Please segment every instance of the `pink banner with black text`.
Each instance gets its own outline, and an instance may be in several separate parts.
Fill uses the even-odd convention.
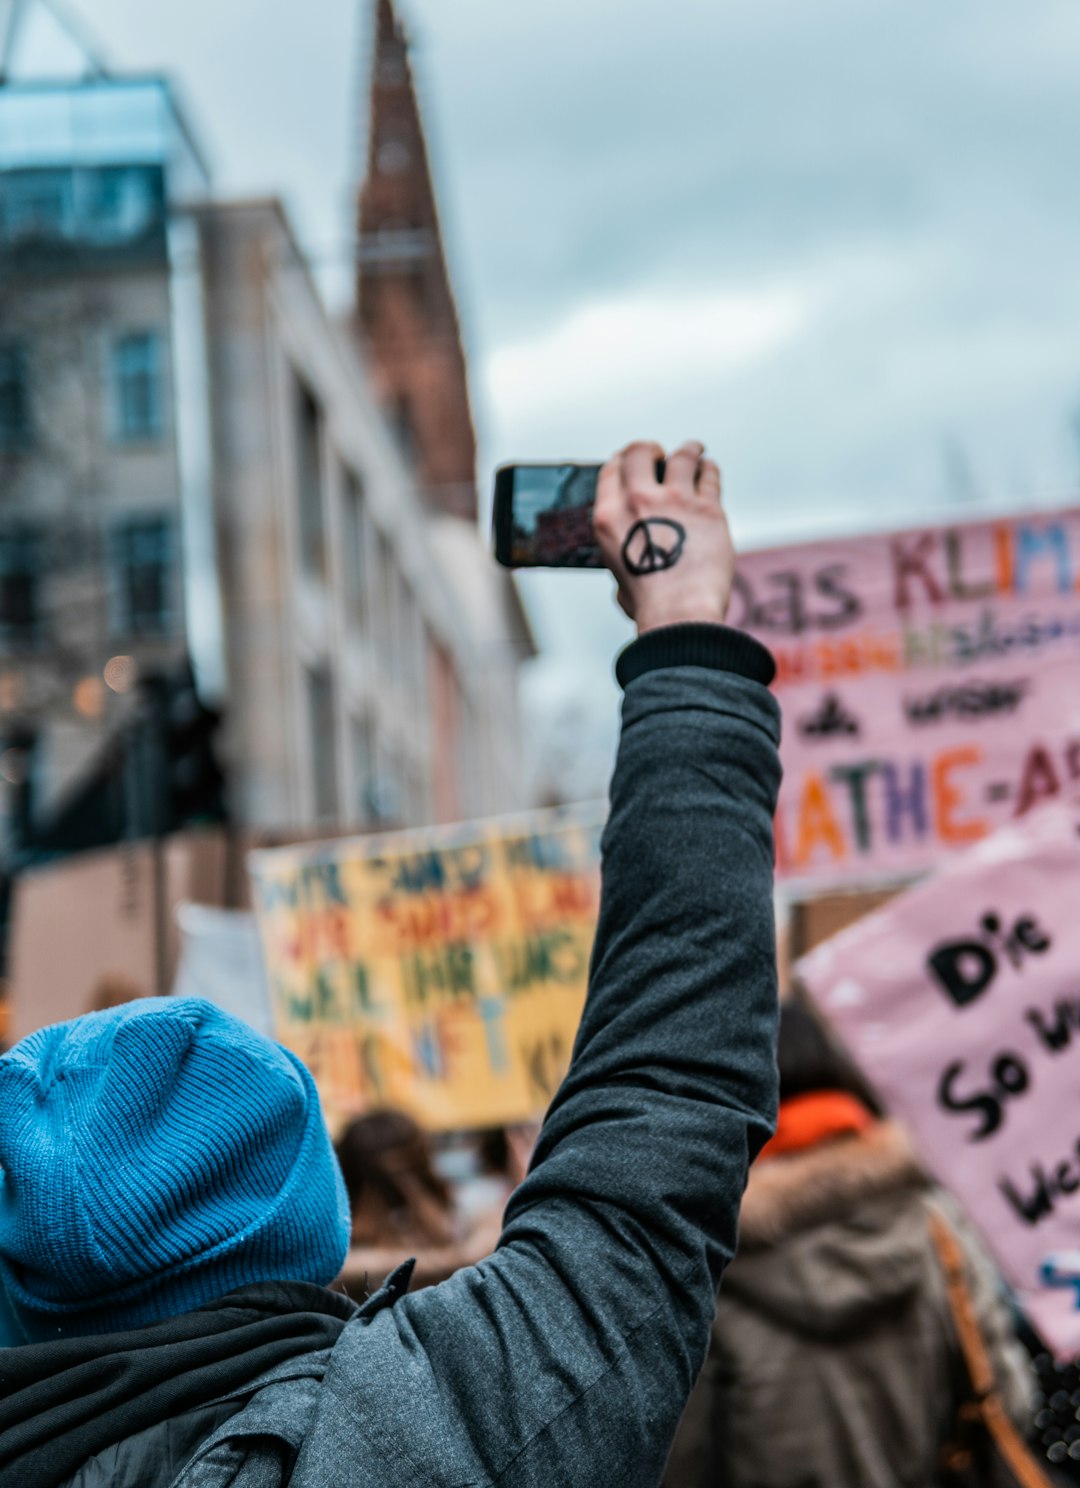
[[[784,710],[784,780],[776,826],[779,876],[824,889],[916,875],[1080,780],[1080,507],[815,543],[748,554],[740,559],[729,622],[756,634],[778,658],[776,692]]]
[[[977,1225],[1032,1323],[1061,1358],[1080,1354],[1080,803],[1066,797],[1039,807],[963,853],[937,874],[815,949],[797,963],[796,972],[880,1095],[887,1110],[908,1124],[926,1167],[954,1194]]]

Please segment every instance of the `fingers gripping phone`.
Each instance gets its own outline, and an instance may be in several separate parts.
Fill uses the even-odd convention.
[[[592,516],[601,465],[566,462],[507,464],[496,469],[493,515],[494,554],[498,562],[510,568],[535,567],[597,568],[605,566],[593,533]],[[663,462],[658,462],[657,478],[663,481]]]

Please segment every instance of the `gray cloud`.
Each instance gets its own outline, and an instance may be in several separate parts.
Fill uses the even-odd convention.
[[[638,278],[754,277],[782,265],[811,266],[834,248],[886,242],[898,250],[927,234],[979,238],[985,225],[1024,240],[1032,214],[1054,213],[1053,240],[1074,236],[1078,210],[1069,190],[1071,145],[1080,116],[1075,86],[1080,24],[1070,3],[1040,3],[1020,11],[1004,2],[866,7],[844,0],[807,7],[794,0],[767,0],[753,7],[625,4],[616,19],[608,6],[573,7],[561,0],[492,26],[492,5],[437,6],[416,0],[412,8],[431,38],[419,61],[442,126],[447,157],[460,165],[453,215],[469,250],[467,278],[482,287],[483,316],[542,318],[542,308],[566,295],[569,274],[578,295]]]
[[[485,459],[605,452],[645,428],[668,440],[701,430],[721,453],[735,528],[745,541],[780,540],[831,525],[909,521],[960,497],[996,505],[1062,498],[1080,476],[1080,446],[1069,428],[1080,397],[1080,196],[1075,187],[1076,140],[1080,137],[1080,10],[1074,0],[921,0],[868,7],[859,0],[664,0],[547,0],[543,7],[484,0],[400,0],[416,37],[415,64],[430,127],[448,241],[474,366]],[[357,129],[361,6],[351,0],[309,0],[300,10],[243,0],[194,0],[148,7],[143,0],[94,0],[94,24],[127,64],[168,64],[181,75],[227,190],[281,189],[298,214],[304,240],[320,250],[344,244]],[[513,346],[517,365],[594,304],[671,306],[672,346],[651,348],[632,384],[611,396],[580,345],[577,366],[541,398],[503,389],[492,376]],[[536,578],[527,593],[541,631],[581,679],[598,678],[616,633],[605,581]],[[796,325],[753,359],[732,358],[719,329],[716,364],[680,375],[678,347],[700,304],[780,295],[806,305]],[[348,279],[340,261],[329,280],[338,294]],[[610,698],[596,682],[597,707],[608,717]]]
[[[1073,472],[1053,435],[1080,383],[1069,348],[1076,322],[1080,195],[1074,189],[1074,142],[1080,134],[1080,13],[1072,0],[959,0],[868,8],[854,0],[762,0],[751,7],[686,0],[550,0],[542,7],[502,5],[492,0],[401,0],[410,21],[467,335],[478,367],[501,347],[542,333],[596,298],[757,292],[771,284],[826,291],[829,304],[798,341],[752,372],[674,385],[656,423],[705,416],[764,503],[798,504],[801,469],[816,505],[886,464],[895,474],[927,468],[943,437],[1016,446],[1007,465],[1059,468],[1060,482]],[[171,66],[192,98],[225,191],[281,189],[296,210],[304,238],[324,259],[345,248],[360,106],[361,5],[354,0],[312,0],[300,11],[243,0],[200,0],[148,8],[139,0],[95,0],[94,21],[122,63]],[[554,452],[556,429],[497,397],[479,399],[492,453],[506,454],[505,439],[541,439]],[[594,448],[620,423],[598,387],[593,410],[565,409],[565,447]],[[597,443],[582,438],[590,416]]]

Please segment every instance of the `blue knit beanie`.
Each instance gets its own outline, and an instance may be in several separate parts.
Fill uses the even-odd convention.
[[[328,1284],[341,1269],[349,1238],[348,1203],[312,1078],[298,1058],[205,1000],[163,998],[140,1001],[34,1032],[0,1060],[0,1277],[9,1315],[29,1341],[135,1328],[192,1310],[244,1284],[281,1279]]]

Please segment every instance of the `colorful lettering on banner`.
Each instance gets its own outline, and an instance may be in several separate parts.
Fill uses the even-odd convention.
[[[1080,507],[1060,511],[754,553],[741,558],[729,619],[769,644],[778,662],[775,689],[784,710],[784,781],[777,818],[777,858],[780,877],[823,888],[919,874],[1030,809],[1080,783]]]
[[[542,1114],[565,1072],[583,1004],[599,897],[599,807],[536,814],[530,818],[254,853],[249,861],[278,1037],[312,1068],[332,1125],[370,1106],[388,1104],[408,1109],[430,1128],[482,1126],[527,1120]]]
[[[981,841],[930,879],[819,947],[797,964],[796,972],[891,1111],[910,1127],[927,1168],[959,1199],[979,1228],[1034,1326],[1060,1357],[1080,1355],[1080,940],[1080,800],[1058,798]]]

